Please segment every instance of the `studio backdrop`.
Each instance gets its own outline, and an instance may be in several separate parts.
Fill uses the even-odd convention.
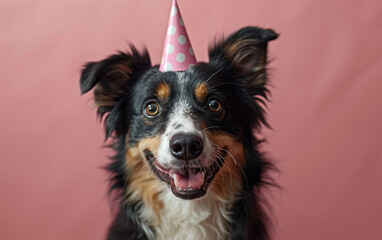
[[[378,0],[353,1],[341,0],[291,0],[287,1],[251,0],[178,0],[196,56],[199,61],[208,61],[207,50],[213,40],[248,25],[271,28],[282,35],[269,44],[271,90],[272,94],[267,110],[272,130],[266,129],[262,134],[268,141],[261,147],[277,165],[279,172],[271,174],[282,188],[270,189],[267,195],[271,204],[275,240],[337,240],[382,239],[382,157],[381,102],[382,80],[382,2]],[[111,151],[102,147],[104,138],[102,123],[97,123],[91,93],[80,97],[79,74],[86,61],[98,61],[119,50],[127,51],[129,41],[139,48],[148,47],[153,64],[159,64],[171,5],[171,0],[33,0],[1,0],[0,6],[0,239],[9,240],[61,240],[104,239],[112,217],[107,190],[107,175],[103,168]]]

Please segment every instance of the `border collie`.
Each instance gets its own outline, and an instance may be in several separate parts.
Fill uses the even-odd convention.
[[[254,134],[263,125],[267,126],[263,108],[268,98],[267,79],[267,42],[279,37],[273,30],[254,27],[245,27],[209,47],[209,63],[201,62],[188,70],[176,72],[160,72],[157,66],[152,66],[147,50],[139,51],[131,44],[129,52],[119,52],[101,61],[87,63],[83,68],[80,83],[82,95],[93,89],[98,115],[105,125],[106,138],[112,139],[112,146],[116,153],[107,168],[111,176],[110,191],[118,195],[118,211],[108,233],[108,240],[145,239],[186,239],[193,240],[212,239],[257,240],[270,238],[268,218],[262,202],[262,188],[273,183],[268,174],[273,165],[259,150],[260,140]]]

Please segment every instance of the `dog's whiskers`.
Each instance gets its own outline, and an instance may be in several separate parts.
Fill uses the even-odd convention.
[[[230,156],[234,162],[235,166],[238,166],[243,176],[246,178],[246,176],[241,166],[237,162],[237,161],[233,155],[227,150],[218,146],[217,144],[212,144],[215,145],[217,149],[216,149],[218,156],[218,160],[221,161],[224,166],[229,170],[230,176],[231,186],[232,184],[232,174],[233,174],[231,169],[228,163],[226,162],[224,157],[220,154],[219,150],[223,150],[225,152],[230,155]],[[237,175],[235,174],[234,174],[235,176]]]
[[[138,172],[142,171],[146,165],[146,163],[144,160],[144,158],[150,155],[150,153],[143,153],[142,155],[136,158],[135,159],[135,163],[130,167],[127,175],[125,179],[125,186],[126,186],[131,175],[136,167],[140,166],[140,168],[136,171]],[[149,160],[153,160],[148,163],[149,164],[148,175],[149,175],[151,169],[150,169],[152,165],[156,159],[155,157],[152,159]]]
[[[217,74],[226,66],[224,65],[221,67],[210,76],[206,81],[207,84],[216,74]]]
[[[219,129],[221,127],[217,126],[209,126],[211,127],[207,127],[201,130],[203,132],[207,130],[215,128]]]
[[[238,165],[236,160],[234,156],[227,150],[223,148],[220,148],[216,145],[219,149],[224,151],[224,152],[228,153],[233,160],[235,165]]]
[[[136,167],[140,165],[144,165],[145,164],[144,161],[141,160],[144,158],[138,158],[137,160],[136,158],[136,162],[133,165],[133,166],[129,168],[127,176],[125,178],[125,186],[127,186],[128,181],[135,168]]]
[[[222,160],[219,158],[222,156],[219,156],[215,159],[214,159],[212,164],[216,165],[219,169],[219,166],[220,168],[218,160],[219,162],[220,160],[220,163],[224,164],[224,159]],[[221,175],[223,182],[225,182],[224,173],[223,175],[222,171],[219,171]]]
[[[154,157],[153,156],[152,161],[149,162],[148,173],[147,173],[149,177],[150,171],[152,171],[152,169],[150,168],[155,167],[154,164],[157,159],[158,158]]]
[[[239,164],[237,164],[237,162],[233,155],[227,150],[225,149],[221,149],[224,151],[228,154],[230,155],[233,160],[235,165],[238,166],[239,169],[242,175],[243,176],[247,186],[249,186],[247,177],[241,165]]]

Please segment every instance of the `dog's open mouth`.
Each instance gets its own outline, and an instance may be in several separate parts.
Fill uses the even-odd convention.
[[[216,161],[208,167],[195,167],[186,165],[178,167],[165,167],[160,165],[151,152],[147,151],[145,154],[148,160],[153,171],[161,180],[165,182],[170,186],[172,191],[174,195],[182,199],[194,199],[199,198],[205,195],[207,191],[209,185],[218,171],[219,171],[225,160],[224,159],[226,151],[223,150]]]

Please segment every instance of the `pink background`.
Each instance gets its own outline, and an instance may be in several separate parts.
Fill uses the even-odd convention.
[[[228,33],[247,25],[270,27],[281,33],[280,38],[270,44],[271,70],[273,89],[272,102],[269,106],[269,119],[274,129],[263,132],[269,141],[265,148],[276,161],[281,173],[274,176],[285,190],[271,192],[275,227],[275,239],[299,240],[382,239],[382,153],[381,125],[382,55],[382,2],[378,0],[350,1],[346,0],[234,1],[208,0],[178,0],[198,60],[207,60],[207,45],[217,34]],[[97,123],[90,95],[80,96],[78,79],[81,65],[87,61],[101,59],[119,49],[126,50],[128,40],[141,47],[145,44],[150,51],[153,63],[159,64],[171,5],[171,0],[116,0],[112,1],[70,0],[53,1],[49,0],[20,1],[4,0],[0,2],[0,170],[0,239],[52,239],[56,240],[103,239],[111,218],[106,193],[106,173],[99,168],[104,165],[109,151],[101,148],[103,141],[102,125]]]

